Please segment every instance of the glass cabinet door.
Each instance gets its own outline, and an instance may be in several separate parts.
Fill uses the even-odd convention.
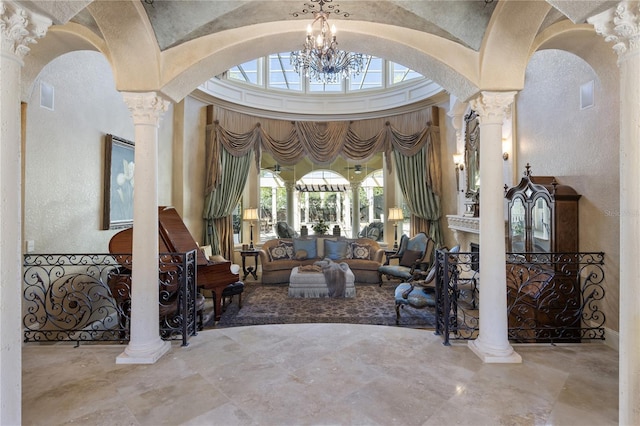
[[[551,252],[551,231],[550,227],[551,219],[551,209],[546,199],[542,198],[538,198],[533,205],[532,214],[532,240],[533,244],[532,251],[537,252]]]
[[[513,252],[525,252],[526,250],[525,244],[526,238],[526,224],[525,207],[521,198],[517,198],[513,200],[509,213],[509,227],[511,246],[510,250]]]

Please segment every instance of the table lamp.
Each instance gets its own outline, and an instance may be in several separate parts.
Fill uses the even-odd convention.
[[[393,249],[396,250],[398,249],[397,234],[397,222],[403,220],[403,213],[401,208],[395,207],[389,209],[389,213],[388,220],[390,221],[394,221],[394,244]]]
[[[243,219],[249,221],[250,223],[250,249],[254,251],[253,232],[253,222],[259,219],[258,216],[258,212],[257,208],[249,208],[244,210]]]

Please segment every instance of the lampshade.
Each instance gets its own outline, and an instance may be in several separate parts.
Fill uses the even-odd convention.
[[[389,214],[388,219],[389,221],[393,221],[402,220],[403,218],[403,213],[401,208],[394,207],[389,209]]]
[[[249,208],[244,210],[243,219],[251,221],[258,220],[258,209],[256,208]]]
[[[463,160],[463,154],[454,154],[453,157],[453,163],[457,165],[462,164]]]

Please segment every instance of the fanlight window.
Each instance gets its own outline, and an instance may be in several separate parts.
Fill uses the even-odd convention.
[[[341,93],[372,89],[381,89],[412,80],[424,78],[424,76],[402,65],[369,55],[364,55],[364,71],[358,75],[334,84],[325,84],[301,78],[299,74],[294,71],[290,58],[290,52],[272,54],[267,57],[258,58],[233,67],[224,74],[227,79],[257,86],[268,89],[318,93]]]

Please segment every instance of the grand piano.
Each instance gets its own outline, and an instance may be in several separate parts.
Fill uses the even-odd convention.
[[[231,261],[214,262],[206,258],[203,252],[199,250],[197,244],[174,207],[159,206],[158,210],[159,226],[159,253],[183,253],[196,249],[196,258],[197,268],[196,283],[198,288],[212,291],[214,297],[215,321],[219,320],[222,313],[222,291],[229,285],[239,281],[239,275],[231,272]],[[128,228],[114,235],[109,242],[109,253],[114,254],[127,254],[132,252],[133,228]]]

